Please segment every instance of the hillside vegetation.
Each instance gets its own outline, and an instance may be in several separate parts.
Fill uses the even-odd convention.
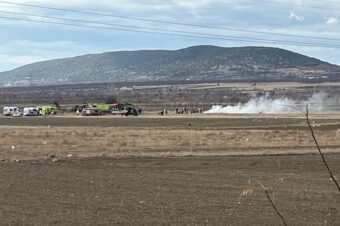
[[[30,64],[7,72],[0,73],[0,82],[4,85],[42,85],[72,83],[105,82],[127,82],[150,81],[219,81],[242,80],[269,80],[273,81],[278,80],[327,79],[337,80],[340,76],[340,67],[296,53],[278,48],[262,47],[242,47],[228,48],[212,46],[196,46],[173,51],[165,50],[150,50],[110,52],[99,54],[92,54],[70,58],[58,59]]]

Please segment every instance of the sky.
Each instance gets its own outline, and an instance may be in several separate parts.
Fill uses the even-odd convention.
[[[121,16],[117,17],[85,14],[8,4],[0,0],[0,72],[10,70],[30,63],[59,58],[70,57],[92,53],[99,53],[113,51],[151,49],[164,49],[173,50],[196,45],[213,45],[227,47],[250,46],[267,46],[283,48],[323,60],[331,63],[340,65],[340,38],[340,1],[330,0],[321,1],[313,0],[237,0],[95,0],[7,0],[7,2],[27,4]],[[200,25],[228,29],[215,29],[204,27],[196,27],[150,21],[125,19],[120,17],[130,17],[151,20]],[[189,32],[182,36],[114,30],[123,29],[165,33],[175,33],[172,31]],[[34,20],[52,22],[77,24],[82,26],[70,26],[35,22],[26,20]],[[269,40],[276,40],[298,44],[292,45],[273,43]],[[263,34],[268,32],[275,33],[293,35],[293,36]],[[38,16],[63,18],[74,21],[38,17]],[[265,32],[261,33],[238,31],[234,29],[261,32]],[[304,46],[299,43],[313,43],[313,46]],[[7,19],[8,17],[26,19],[22,20]],[[215,38],[204,38],[196,36],[212,36]],[[145,28],[159,29],[168,31],[149,30]],[[315,38],[297,37],[294,35],[303,36],[309,36]],[[105,27],[105,29],[93,28],[89,27]],[[256,42],[249,42],[249,37],[252,41],[257,38]],[[230,36],[239,38],[230,40]],[[192,35],[199,33],[205,35]]]

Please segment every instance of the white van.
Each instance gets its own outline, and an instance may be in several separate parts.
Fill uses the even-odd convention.
[[[35,107],[26,107],[25,109],[24,107],[23,115],[26,116],[38,116],[39,114],[39,109]]]
[[[11,107],[4,107],[3,110],[3,114],[6,116],[13,116],[13,114],[17,114],[18,111],[19,113],[19,108],[17,107],[13,107],[13,106]]]

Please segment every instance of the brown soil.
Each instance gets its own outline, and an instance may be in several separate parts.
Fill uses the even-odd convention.
[[[142,118],[117,119],[113,118],[89,118],[56,117],[52,118],[13,119],[0,118],[0,181],[0,217],[2,225],[184,225],[280,225],[280,219],[271,206],[260,183],[268,187],[270,196],[289,225],[337,225],[340,221],[340,196],[317,152],[309,132],[302,123],[302,119],[217,118],[186,118],[182,119]],[[314,122],[315,132],[336,179],[340,181],[340,132],[337,120],[319,119]]]
[[[319,155],[305,155],[303,156],[269,156],[158,158],[108,159],[74,160],[54,162],[50,161],[6,162],[0,163],[0,216],[2,225],[180,225],[281,225],[280,219],[271,206],[259,182],[268,187],[269,192],[277,207],[289,225],[337,225],[340,221],[340,198],[339,193],[321,163]],[[328,155],[327,160],[339,179],[340,173],[339,155]]]

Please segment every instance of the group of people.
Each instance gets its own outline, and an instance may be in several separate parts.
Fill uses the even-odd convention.
[[[176,114],[200,114],[204,112],[204,108],[195,108],[191,109],[183,108],[177,108],[176,110]]]
[[[186,108],[176,108],[175,113],[178,114],[200,114],[204,112],[204,108],[194,108],[190,109]],[[158,113],[161,115],[167,115],[169,113],[167,109],[164,109],[160,112]]]

